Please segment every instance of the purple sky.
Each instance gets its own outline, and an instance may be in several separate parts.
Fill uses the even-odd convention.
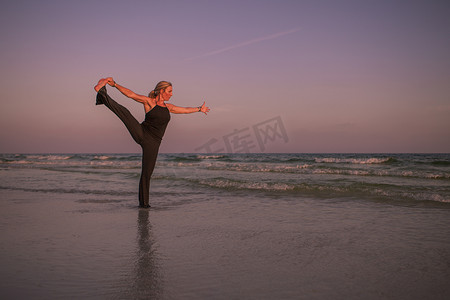
[[[265,152],[450,152],[450,5],[448,1],[316,1],[43,1],[9,1],[3,4],[0,13],[1,63],[0,98],[0,152],[38,153],[85,152],[140,152],[139,148],[131,138],[122,123],[105,106],[95,106],[95,94],[93,87],[100,77],[113,76],[117,82],[141,94],[147,94],[159,80],[170,80],[174,85],[174,95],[170,102],[180,106],[199,106],[204,100],[211,109],[211,114],[172,115],[160,152],[192,152],[213,138],[217,140],[216,149],[235,130],[247,130],[251,140],[254,125],[279,116],[285,128],[289,141],[276,137],[265,145]],[[111,96],[129,109],[139,121],[143,121],[144,111],[142,106],[109,87]],[[260,147],[254,146],[252,152],[263,151]]]

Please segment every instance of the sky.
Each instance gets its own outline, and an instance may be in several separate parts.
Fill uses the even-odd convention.
[[[136,153],[140,151],[119,119],[104,106],[96,106],[93,87],[100,78],[111,76],[120,84],[139,94],[147,94],[161,79],[173,82],[174,94],[170,102],[179,106],[200,106],[204,100],[211,109],[209,114],[173,115],[159,152],[256,152],[335,153],[450,152],[450,1],[359,0],[355,1],[324,0],[304,1],[275,0],[181,1],[94,1],[18,1],[3,2],[0,16],[0,153]],[[108,91],[112,98],[129,109],[140,122],[144,117],[143,106],[110,87]]]

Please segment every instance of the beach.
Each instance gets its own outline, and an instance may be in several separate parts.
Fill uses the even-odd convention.
[[[0,173],[2,177],[0,208],[1,245],[0,298],[5,299],[270,299],[447,299],[450,295],[450,207],[444,202],[435,202],[387,201],[384,197],[375,199],[339,194],[335,197],[319,195],[285,193],[274,190],[267,191],[208,186],[168,178],[169,170],[162,160],[151,189],[151,209],[137,208],[136,186],[138,169],[121,166],[121,171],[97,164],[67,166],[69,159],[61,159],[66,167],[62,167],[61,162],[23,167],[7,162],[5,157]],[[178,176],[184,172],[170,165],[170,169]],[[432,185],[447,185],[442,178]],[[100,156],[100,163],[109,159]],[[23,183],[12,184],[21,178]],[[178,168],[186,168],[185,161]]]

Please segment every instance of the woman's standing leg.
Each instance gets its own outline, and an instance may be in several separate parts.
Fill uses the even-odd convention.
[[[157,140],[150,136],[147,136],[144,142],[141,144],[143,153],[142,158],[142,168],[139,186],[139,207],[150,207],[149,202],[149,196],[150,180],[155,166],[158,153],[160,145],[160,141]]]
[[[141,125],[127,109],[123,106],[114,101],[107,93],[104,85],[97,93],[96,101],[96,105],[104,104],[106,106],[119,117],[122,122],[123,122],[130,133],[133,139],[139,144],[143,143],[144,137],[144,133]]]

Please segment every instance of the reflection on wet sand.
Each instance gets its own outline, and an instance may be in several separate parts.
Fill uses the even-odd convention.
[[[162,298],[163,291],[162,284],[162,278],[157,261],[156,243],[152,231],[151,224],[149,221],[149,211],[145,209],[139,209],[138,213],[137,230],[137,244],[136,253],[134,259],[134,279],[131,285],[130,297],[134,299],[158,299]]]

